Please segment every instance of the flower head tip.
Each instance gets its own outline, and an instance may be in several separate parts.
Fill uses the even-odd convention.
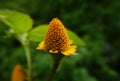
[[[26,81],[26,74],[21,65],[16,65],[13,71],[12,77],[12,81]]]

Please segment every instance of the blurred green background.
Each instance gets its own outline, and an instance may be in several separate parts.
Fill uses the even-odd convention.
[[[64,58],[53,80],[54,81],[120,81],[120,72],[119,68],[120,58],[120,0],[0,0],[0,9],[7,9],[14,10],[25,13],[29,14],[34,21],[34,27],[38,25],[44,24],[48,24],[51,19],[52,21],[52,18],[57,17],[61,20],[66,27],[74,32],[84,40],[86,44],[85,48],[79,46],[77,52],[80,54],[78,55]],[[6,25],[1,22],[0,23],[0,81],[10,81],[12,72],[13,69],[16,64],[20,64],[25,68],[23,69],[27,70],[26,59],[24,49],[22,48],[20,43],[12,36],[7,32],[8,28]],[[47,54],[43,54],[43,52],[36,51],[36,47],[38,43],[31,42],[31,48],[33,63],[34,77],[34,81],[45,81],[50,71],[51,66],[53,62],[51,57]]]

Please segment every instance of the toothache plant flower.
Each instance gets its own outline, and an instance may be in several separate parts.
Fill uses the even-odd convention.
[[[69,39],[68,34],[67,36],[67,32],[64,26],[61,21],[57,18],[53,18],[53,19],[48,26],[48,28],[46,32],[44,41],[43,41],[38,45],[37,49],[40,50],[46,50],[50,53],[57,54],[62,54],[66,56],[70,56],[72,54],[76,51],[76,46],[71,44],[73,43],[73,41]]]

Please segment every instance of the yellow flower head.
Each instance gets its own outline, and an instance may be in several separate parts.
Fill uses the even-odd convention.
[[[55,18],[50,22],[50,23],[46,32],[45,39],[45,40],[38,45],[37,49],[40,50],[46,50],[50,52],[51,53],[58,53],[56,54],[60,53],[64,55],[68,56],[72,54],[76,51],[76,46],[71,46],[72,42],[73,41],[69,39],[65,28],[61,21],[59,19]]]
[[[14,68],[12,76],[12,81],[26,81],[26,74],[21,65],[18,65]]]

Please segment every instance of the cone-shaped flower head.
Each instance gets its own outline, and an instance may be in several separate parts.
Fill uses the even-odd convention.
[[[14,68],[12,76],[12,81],[26,81],[26,74],[21,65],[18,65]]]
[[[40,50],[46,50],[50,52],[51,53],[58,53],[56,54],[60,53],[64,55],[68,56],[72,54],[76,51],[76,46],[71,46],[72,42],[73,41],[69,39],[67,33],[66,28],[65,30],[64,26],[60,20],[56,18],[54,18],[50,23],[46,32],[45,39],[45,40],[38,45],[37,49]]]

